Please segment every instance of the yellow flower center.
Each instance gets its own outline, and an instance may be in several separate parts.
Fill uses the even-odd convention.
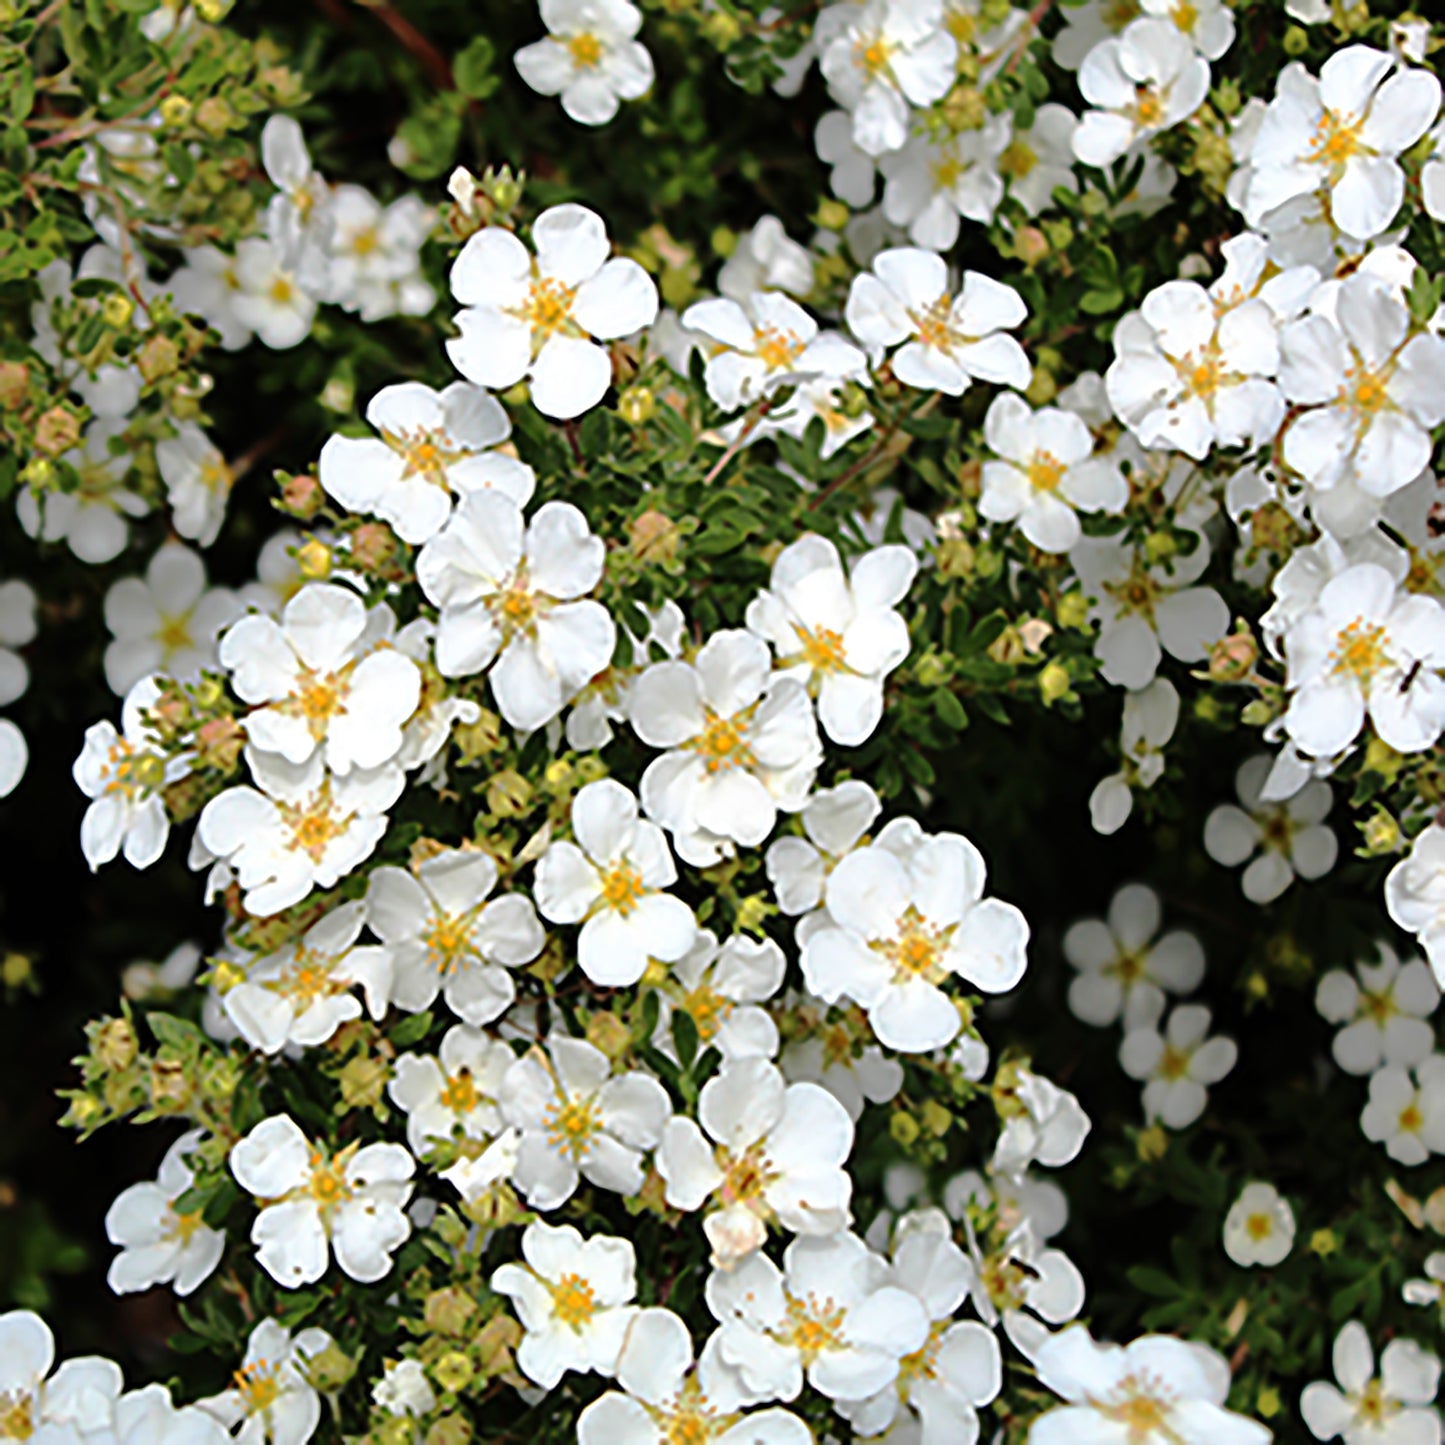
[[[280,1386],[276,1376],[278,1367],[270,1361],[259,1361],[253,1364],[241,1367],[233,1375],[233,1388],[241,1395],[248,1414],[258,1414],[273,1405],[280,1395]]]
[[[1186,1077],[1191,1059],[1191,1053],[1172,1044],[1166,1044],[1159,1062],[1158,1071],[1160,1077],[1168,1081],[1176,1081]]]
[[[380,248],[380,240],[374,225],[363,228],[354,234],[351,241],[351,248],[354,254],[359,257],[364,257],[373,253]]]
[[[202,1211],[198,1210],[175,1216],[175,1224],[172,1232],[183,1244],[188,1243],[203,1226],[204,1222]]]
[[[783,370],[792,365],[804,350],[804,343],[795,333],[769,326],[760,326],[754,330],[754,352],[771,371]]]
[[[811,630],[795,624],[794,629],[799,641],[804,658],[810,667],[819,672],[835,672],[845,670],[846,666],[843,634],[823,626],[816,627]]]
[[[312,809],[282,807],[283,817],[288,824],[291,835],[289,850],[303,852],[319,863],[329,843],[343,831],[349,819],[338,820],[329,797],[323,795]]]
[[[299,1009],[303,1009],[315,1003],[320,998],[345,992],[346,986],[333,978],[326,961],[320,956],[304,948],[299,948],[281,977],[267,984],[273,991],[292,998]]]
[[[1116,976],[1125,986],[1131,985],[1143,977],[1145,972],[1143,957],[1132,951],[1122,950],[1115,961],[1105,967],[1104,973]]]
[[[477,1108],[481,1097],[476,1087],[469,1069],[463,1067],[457,1074],[449,1076],[446,1084],[439,1096],[439,1101],[443,1108],[457,1114],[468,1114]]]
[[[562,1099],[553,1105],[544,1120],[544,1126],[554,1147],[567,1152],[580,1159],[587,1153],[593,1138],[602,1129],[598,1109],[591,1099]]]
[[[719,1192],[725,1204],[740,1203],[760,1207],[766,1190],[779,1174],[765,1154],[762,1144],[756,1144],[743,1153],[735,1155],[724,1149],[717,1150],[717,1161],[725,1176]],[[755,1212],[765,1212],[767,1207],[755,1208]]]
[[[1424,1121],[1422,1112],[1416,1103],[1412,1102],[1401,1111],[1398,1116],[1398,1126],[1401,1131],[1411,1133],[1418,1132],[1423,1125]]]
[[[35,1431],[32,1394],[26,1390],[0,1393],[0,1439],[28,1440]]]
[[[955,186],[968,167],[966,163],[951,155],[934,163],[932,169],[935,185],[939,190],[948,190]]]
[[[871,40],[859,39],[854,48],[855,61],[870,79],[877,79],[888,67],[893,47],[881,36],[877,36]]]
[[[715,1427],[722,1422],[717,1421],[714,1411],[702,1404],[687,1405],[667,1416],[661,1439],[661,1445],[706,1445],[715,1438]]]
[[[1357,1403],[1357,1417],[1360,1421],[1375,1424],[1380,1424],[1400,1412],[1401,1404],[1390,1399],[1385,1395],[1382,1379],[1376,1378],[1369,1382]]]
[[[1164,114],[1164,105],[1159,95],[1151,86],[1140,86],[1137,90],[1134,112],[1136,124],[1142,128],[1156,127],[1161,124]]]
[[[747,766],[755,761],[747,742],[744,727],[738,720],[738,715],[724,717],[705,708],[706,723],[703,731],[689,745],[702,755],[707,772],[714,774],[735,766]]]
[[[295,293],[295,288],[292,283],[286,276],[277,275],[271,283],[268,292],[271,299],[279,305],[287,305],[293,300]]]
[[[1249,1215],[1245,1222],[1245,1230],[1249,1237],[1256,1242],[1262,1242],[1270,1237],[1273,1232],[1273,1223],[1270,1215],[1264,1212],[1256,1212]]]
[[[920,1349],[902,1358],[899,1364],[899,1379],[900,1392],[906,1399],[910,1386],[919,1381],[937,1378],[937,1360],[943,1336],[951,1321],[944,1320],[932,1322],[929,1337]]]
[[[1000,171],[1005,177],[1020,180],[1026,177],[1038,164],[1038,154],[1024,141],[1014,140],[1002,153],[997,163]]]
[[[1346,162],[1363,149],[1360,136],[1363,126],[1363,117],[1357,117],[1349,112],[1337,112],[1326,109],[1317,123],[1306,156],[1308,161],[1321,161],[1332,168],[1343,167]]]
[[[537,620],[545,604],[531,588],[524,567],[503,588],[489,599],[489,605],[505,639],[509,640],[520,634],[530,636],[534,633]]]
[[[138,751],[123,738],[118,738],[110,747],[109,757],[110,771],[103,788],[106,793],[121,792],[130,797],[140,797],[161,787],[165,780],[165,761],[157,754],[146,751]]]
[[[532,347],[535,355],[551,336],[569,326],[575,288],[570,288],[551,277],[535,277],[532,283],[528,299],[519,314],[532,328]]]
[[[163,619],[162,624],[156,634],[156,638],[168,653],[193,646],[193,642],[189,627],[189,616],[184,614]]]
[[[705,1045],[715,1037],[734,1006],[733,1002],[716,992],[705,983],[701,983],[681,1000],[681,1007],[693,1019],[700,1039]]]
[[[1187,34],[1192,35],[1198,22],[1199,16],[1198,10],[1191,0],[1176,0],[1172,13],[1172,17],[1178,29]]]
[[[944,27],[961,49],[972,44],[977,32],[977,23],[974,16],[960,9],[954,9],[949,11],[945,18]]]
[[[1351,675],[1362,685],[1367,684],[1377,673],[1391,664],[1391,659],[1386,650],[1388,632],[1383,624],[1371,623],[1358,617],[1339,633],[1330,660],[1333,673]]]
[[[846,1311],[829,1298],[819,1301],[811,1294],[805,1297],[789,1297],[787,1305],[787,1319],[780,1336],[780,1342],[797,1350],[808,1367],[825,1351],[841,1348],[845,1343],[842,1332]]]
[[[623,862],[604,874],[601,880],[601,892],[603,903],[626,918],[649,892],[644,883],[641,873],[630,864]]]
[[[1347,368],[1347,380],[1339,395],[1340,401],[1365,418],[1373,417],[1391,404],[1387,388],[1388,377],[1385,373],[1372,371],[1362,365]]]
[[[1170,1411],[1168,1405],[1153,1396],[1138,1394],[1101,1411],[1109,1418],[1125,1426],[1128,1431],[1129,1445],[1151,1445],[1156,1433],[1164,1431],[1168,1426]]]
[[[1190,392],[1202,398],[1210,398],[1216,393],[1223,381],[1223,369],[1217,356],[1207,354],[1197,359],[1191,358],[1184,370],[1184,381]]]
[[[440,975],[446,976],[479,954],[472,940],[471,931],[476,909],[465,915],[455,916],[435,911],[420,937],[427,947],[429,960]]]
[[[201,465],[199,477],[200,483],[205,489],[213,491],[220,490],[228,492],[234,483],[234,475],[231,469],[224,461],[209,460]]]
[[[1002,1253],[985,1258],[980,1269],[980,1279],[991,1302],[1001,1311],[1021,1308],[1027,1299],[1031,1274],[1008,1254]]]
[[[308,1192],[324,1212],[343,1202],[351,1196],[352,1188],[345,1176],[345,1159],[341,1156],[328,1160],[318,1151],[313,1151]]]
[[[1057,490],[1067,470],[1066,465],[1057,459],[1053,454],[1046,451],[1035,452],[1025,470],[1029,482],[1035,490],[1050,493]]]
[[[597,1313],[598,1308],[591,1283],[580,1275],[569,1273],[563,1275],[555,1284],[546,1282],[552,1297],[554,1313],[560,1321],[579,1333],[584,1325]]]
[[[594,33],[583,31],[574,34],[566,39],[565,43],[574,63],[578,68],[589,69],[597,66],[601,59],[603,51],[602,43]]]
[[[885,956],[893,965],[895,983],[906,983],[917,978],[936,984],[946,977],[949,970],[943,960],[954,930],[952,926],[935,928],[913,905],[909,905],[898,919],[894,939],[873,942],[870,946]]]
[[[382,430],[382,440],[403,458],[403,481],[418,475],[424,481],[443,488],[447,486],[447,468],[466,454],[465,449],[446,446],[439,431],[424,431],[395,433]]]
[[[951,298],[945,292],[923,311],[909,313],[915,327],[919,341],[924,345],[938,349],[948,349],[963,339],[953,327],[951,317]]]
[[[845,1022],[840,1021],[826,1028],[822,1037],[823,1057],[825,1066],[834,1066],[852,1063],[855,1038]]]
[[[1394,1003],[1392,994],[1387,990],[1376,992],[1366,990],[1361,993],[1359,1011],[1378,1026],[1382,1026],[1398,1012]]]

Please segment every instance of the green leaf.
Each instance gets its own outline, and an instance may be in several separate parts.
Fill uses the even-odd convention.
[[[690,1070],[697,1055],[699,1036],[696,1023],[690,1014],[683,1009],[678,1008],[673,1011],[672,1024],[672,1036],[683,1070]]]
[[[940,721],[954,731],[962,731],[968,724],[967,713],[958,697],[948,689],[942,687],[935,690],[933,697],[934,710]]]
[[[433,1012],[425,1011],[406,1018],[391,1030],[390,1039],[395,1046],[405,1048],[419,1042],[428,1033],[433,1021]]]

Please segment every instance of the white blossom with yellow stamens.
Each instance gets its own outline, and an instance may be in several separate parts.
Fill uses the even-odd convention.
[[[329,888],[371,854],[387,828],[387,811],[401,795],[405,777],[399,767],[389,764],[373,769],[356,768],[342,777],[327,772],[318,753],[303,765],[293,765],[277,755],[247,747],[245,757],[256,786],[232,786],[207,803],[200,816],[196,837],[208,857],[204,861],[226,860],[244,891],[244,907],[255,916],[269,915],[303,900],[315,887]]]
[[[665,890],[675,882],[678,874],[661,827],[640,818],[637,798],[613,779],[601,779],[581,787],[571,805],[571,823],[576,842],[554,841],[538,862],[534,891],[541,916],[555,923],[582,924],[577,946],[578,965],[593,982],[605,987],[627,987],[641,979],[651,959],[674,963],[691,948],[698,928],[691,907]]]
[[[1338,968],[1320,978],[1314,999],[1318,1013],[1338,1029],[1331,1044],[1336,1063],[1349,1074],[1369,1075],[1384,1065],[1407,1068],[1422,1062],[1434,1050],[1435,1034],[1430,1019],[1440,1005],[1441,993],[1428,963],[1417,957],[1402,961],[1386,942],[1377,943],[1378,962],[1359,960],[1353,973]]]
[[[490,389],[504,389],[528,377],[534,404],[544,415],[563,420],[576,417],[601,401],[612,381],[612,362],[603,342],[630,335],[655,321],[659,303],[655,284],[633,259],[609,258],[609,243],[602,218],[580,205],[566,204],[544,211],[532,226],[535,258],[512,232],[497,226],[485,226],[469,239],[451,269],[452,294],[465,308],[455,317],[460,334],[446,344],[449,357],[465,378]]]
[[[223,455],[196,423],[182,420],[177,426],[177,435],[156,442],[155,453],[157,467],[166,486],[173,524],[178,534],[204,548],[214,543],[224,519],[234,476]]]
[[[659,1014],[652,1045],[668,1058],[677,1059],[672,1032],[674,1011],[686,1012],[695,1024],[701,1048],[716,1048],[725,1062],[748,1057],[771,1058],[778,1052],[778,1027],[767,1010],[758,1006],[773,998],[782,986],[787,964],[782,950],[771,938],[756,939],[737,932],[720,945],[712,929],[699,929],[688,952],[668,969],[659,971]]]
[[[392,1254],[412,1232],[405,1206],[411,1194],[415,1162],[406,1149],[396,1143],[352,1144],[330,1155],[322,1144],[310,1142],[290,1115],[273,1115],[256,1125],[232,1147],[228,1162],[239,1185],[257,1200],[260,1208],[250,1233],[259,1264],[284,1288],[293,1289],[317,1281],[325,1274],[332,1251],[342,1271],[357,1282],[371,1283],[382,1279],[392,1267]]]
[[[559,95],[564,112],[578,124],[600,126],[613,118],[621,101],[641,98],[652,86],[655,71],[649,53],[637,39],[643,16],[629,0],[540,0],[541,17],[550,35],[518,50],[513,58],[516,69],[527,85],[542,95]]]
[[[229,1389],[199,1402],[198,1407],[236,1433],[233,1438],[242,1445],[306,1445],[321,1421],[321,1398],[307,1375],[311,1360],[335,1345],[327,1331],[313,1326],[294,1335],[277,1320],[265,1318],[252,1329],[242,1363],[235,1372]]]
[[[985,225],[991,222],[1005,189],[997,164],[1011,137],[1011,118],[1006,114],[989,116],[980,128],[932,135],[925,131],[913,135],[902,150],[884,156],[879,163],[885,182],[882,206],[884,216],[892,225],[906,228],[909,240],[917,246],[945,253],[957,243],[962,218]]]
[[[917,571],[917,557],[901,544],[879,547],[853,559],[846,572],[834,543],[809,532],[782,550],[774,561],[769,587],[748,604],[747,628],[772,645],[782,675],[798,680],[816,697],[819,719],[828,737],[846,746],[859,746],[873,733],[882,715],[884,679],[908,656],[908,625],[896,608],[905,598]]]
[[[498,1102],[506,1075],[516,1057],[506,1045],[464,1024],[453,1025],[442,1039],[439,1057],[407,1053],[398,1058],[387,1091],[392,1100],[407,1113],[407,1138],[410,1149],[420,1159],[438,1141],[450,1143],[458,1133],[466,1139],[491,1140],[502,1134],[503,1122]]]
[[[279,249],[264,237],[249,237],[237,242],[233,272],[236,287],[228,296],[228,309],[235,322],[253,332],[264,345],[278,351],[296,346],[309,334],[317,311],[316,293],[323,278],[324,259],[317,248],[305,248],[296,267],[286,264]]]
[[[672,1108],[667,1094],[655,1078],[634,1070],[613,1077],[606,1055],[585,1041],[553,1033],[543,1050],[539,1045],[512,1066],[504,1082],[500,1101],[505,1120],[521,1134],[514,1180],[532,1208],[547,1211],[567,1202],[583,1176],[595,1186],[629,1196],[637,1193],[643,1185],[642,1152],[656,1147]]]
[[[527,523],[517,504],[497,491],[485,490],[466,495],[446,526],[426,543],[417,558],[417,577],[428,599],[440,609],[436,646],[437,667],[444,677],[468,676],[488,669],[492,691],[503,717],[515,728],[529,732],[552,720],[610,662],[616,641],[616,627],[605,607],[586,597],[602,577],[605,549],[576,507],[561,501],[546,502]]]
[[[411,871],[389,865],[372,871],[366,902],[368,924],[389,950],[392,960],[391,1002],[413,1013],[428,1009],[440,993],[453,1013],[476,1027],[502,1016],[516,995],[509,970],[534,960],[547,939],[530,900],[517,892],[490,898],[499,876],[496,862],[484,851],[459,849],[442,851],[415,863]]]
[[[521,1237],[522,1262],[502,1264],[491,1276],[491,1289],[509,1297],[526,1333],[516,1351],[517,1366],[529,1379],[550,1391],[568,1371],[613,1376],[629,1325],[636,1314],[635,1252],[629,1240],[607,1235],[584,1237],[572,1225],[553,1226],[539,1220],[528,1225]]]
[[[321,450],[318,469],[320,485],[350,511],[381,516],[405,542],[418,546],[439,531],[452,514],[452,495],[494,487],[521,508],[530,500],[536,482],[532,468],[498,448],[511,436],[510,422],[499,402],[480,387],[456,381],[439,392],[418,382],[405,382],[383,388],[367,406],[367,420],[380,434],[379,439],[332,435]]]
[[[1339,1386],[1320,1380],[1306,1386],[1300,1398],[1300,1412],[1312,1435],[1321,1442],[1341,1438],[1345,1445],[1438,1445],[1444,1433],[1435,1400],[1440,1385],[1441,1363],[1438,1357],[1410,1338],[1396,1337],[1386,1345],[1377,1364],[1365,1325],[1353,1319],[1340,1328],[1332,1349],[1332,1367]]]
[[[1212,1018],[1209,1008],[1196,1004],[1180,1004],[1173,1009],[1161,1033],[1156,1021],[1128,1030],[1119,1049],[1120,1064],[1126,1074],[1144,1083],[1143,1104],[1146,1117],[1171,1129],[1184,1129],[1201,1117],[1207,1103],[1207,1089],[1231,1073],[1239,1056],[1236,1041],[1225,1036],[1207,1037]]]
[[[867,1010],[872,1031],[887,1048],[921,1053],[948,1044],[962,1028],[962,1015],[941,985],[954,976],[991,994],[1010,990],[1024,974],[1029,930],[1022,913],[1012,905],[983,896],[985,865],[977,849],[961,835],[948,833],[925,838],[906,856],[874,843],[843,857],[829,876],[824,894],[830,924],[810,933],[803,946],[802,968],[808,988],[827,1003],[848,997]]]
[[[1280,1263],[1289,1255],[1295,1239],[1296,1223],[1293,1211],[1276,1189],[1268,1183],[1254,1182],[1245,1187],[1228,1212],[1223,1227],[1223,1245],[1226,1253],[1233,1262],[1243,1267],[1265,1266],[1271,1267]]]
[[[0,1440],[72,1441],[85,1437],[98,1438],[108,1429],[123,1383],[121,1370],[113,1361],[93,1356],[71,1358],[52,1371],[56,1346],[51,1330],[39,1316],[28,1310],[13,1310],[0,1315]]]
[[[666,662],[649,667],[634,684],[628,701],[632,728],[646,744],[668,750],[648,764],[639,789],[646,814],[671,832],[678,855],[695,866],[706,866],[733,852],[733,845],[756,846],[768,838],[780,809],[794,812],[803,805],[823,756],[816,721],[805,688],[794,678],[774,676],[767,644],[746,630],[723,630],[714,634],[691,662]]]

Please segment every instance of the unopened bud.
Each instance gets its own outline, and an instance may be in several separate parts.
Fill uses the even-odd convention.
[[[1382,807],[1377,807],[1376,811],[1361,826],[1365,849],[1372,856],[1390,855],[1400,850],[1403,840],[1402,831],[1396,819]]]
[[[1033,267],[1045,259],[1050,251],[1049,241],[1043,230],[1035,226],[1025,226],[1020,228],[1014,237],[1014,255],[1027,266]]]
[[[1363,764],[1365,769],[1392,780],[1398,773],[1404,761],[1403,756],[1377,736],[1372,736],[1367,744]]]
[[[160,118],[164,126],[172,129],[184,126],[191,116],[192,106],[188,98],[178,94],[172,94],[163,99],[158,108]]]
[[[30,376],[29,369],[23,362],[8,361],[0,361],[0,408],[8,410],[17,408],[27,399]]]
[[[213,96],[203,101],[195,110],[195,120],[198,127],[208,135],[214,138],[218,138],[224,135],[237,124],[237,115],[231,105],[223,97]]]
[[[35,437],[35,445],[38,450],[53,457],[58,456],[74,448],[80,440],[81,426],[78,417],[62,405],[57,405],[44,412],[38,420]]]
[[[453,1393],[463,1390],[474,1379],[475,1371],[472,1363],[466,1355],[454,1349],[445,1354],[432,1365],[431,1370],[432,1377],[443,1390]]]
[[[820,228],[839,232],[847,225],[852,213],[849,207],[843,202],[827,197],[819,203],[815,217],[816,223]]]
[[[532,800],[533,790],[531,783],[514,769],[506,769],[493,775],[486,784],[487,809],[496,817],[510,817],[521,813]]]
[[[1167,1133],[1161,1125],[1153,1124],[1139,1133],[1136,1143],[1136,1151],[1139,1159],[1147,1163],[1159,1160],[1167,1153],[1169,1141]]]
[[[332,550],[318,539],[312,537],[298,549],[296,558],[299,572],[306,581],[324,580],[330,576],[332,569]]]
[[[588,1019],[585,1033],[587,1041],[615,1064],[627,1055],[632,1045],[631,1033],[625,1023],[613,1014],[597,1012]]]
[[[626,388],[618,399],[618,414],[630,425],[643,425],[656,413],[656,398],[651,388],[639,384]]]
[[[138,1045],[135,1031],[129,1020],[122,1018],[106,1019],[96,1031],[93,1043],[93,1055],[106,1069],[118,1072],[128,1068],[137,1059]]]
[[[390,1066],[383,1059],[363,1055],[351,1058],[342,1070],[339,1079],[342,1104],[349,1109],[374,1109],[382,1102],[391,1074]]]
[[[12,990],[28,985],[34,977],[33,961],[26,955],[18,952],[10,952],[0,959],[0,983],[7,989]]]
[[[136,356],[136,364],[144,381],[149,384],[174,373],[180,364],[180,351],[175,341],[161,333],[149,337]]]
[[[334,1394],[345,1388],[356,1372],[356,1362],[333,1341],[325,1348],[307,1359],[302,1371],[314,1388],[324,1394]]]
[[[1258,658],[1258,646],[1247,626],[1240,624],[1239,630],[1220,639],[1211,648],[1209,654],[1208,673],[1213,681],[1224,683],[1240,682],[1250,675]]]
[[[428,1329],[436,1333],[454,1336],[462,1336],[477,1308],[475,1300],[458,1286],[435,1290],[425,1299],[423,1317]]]
[[[120,291],[113,291],[105,297],[100,308],[100,315],[105,324],[113,329],[121,329],[128,325],[134,313],[134,304],[129,297]]]
[[[675,559],[680,543],[681,534],[676,522],[661,512],[650,510],[644,512],[629,524],[629,544],[634,557],[646,564],[664,564]]]
[[[1069,695],[1072,682],[1068,669],[1059,661],[1051,661],[1039,672],[1038,685],[1041,696],[1047,707]]]
[[[280,488],[279,509],[299,520],[306,521],[314,518],[324,503],[324,493],[316,477],[308,473],[292,475],[277,471],[276,480]]]
[[[424,1438],[424,1445],[469,1445],[473,1435],[471,1424],[465,1417],[457,1414],[449,1414],[432,1424]]]
[[[377,521],[364,523],[351,534],[348,551],[349,557],[361,570],[393,580],[398,550],[396,535],[386,523]]]

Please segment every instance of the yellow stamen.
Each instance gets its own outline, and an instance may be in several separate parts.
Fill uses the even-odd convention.
[[[588,69],[598,66],[604,49],[598,37],[590,32],[582,31],[567,37],[565,44],[575,65],[579,68]]]
[[[1384,624],[1371,623],[1359,617],[1340,632],[1329,660],[1333,673],[1352,675],[1362,686],[1367,685],[1377,673],[1391,665],[1391,659],[1386,649],[1389,638]]]

